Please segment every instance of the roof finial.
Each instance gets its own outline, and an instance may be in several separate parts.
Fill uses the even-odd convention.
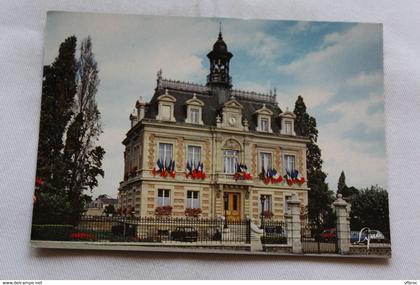
[[[222,39],[222,23],[220,20],[219,25],[219,39]]]

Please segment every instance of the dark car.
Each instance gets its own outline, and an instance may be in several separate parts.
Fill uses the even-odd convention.
[[[171,239],[175,241],[192,242],[196,242],[198,237],[198,232],[192,227],[184,226],[186,227],[178,227],[173,231],[171,233]]]

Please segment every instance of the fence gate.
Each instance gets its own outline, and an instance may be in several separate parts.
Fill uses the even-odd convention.
[[[303,253],[315,253],[313,254],[322,253],[338,253],[338,248],[336,232],[335,228],[328,229],[324,229],[317,226],[313,224],[302,225],[301,234],[301,239],[302,249]]]

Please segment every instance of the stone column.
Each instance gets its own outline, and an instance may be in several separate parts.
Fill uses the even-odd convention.
[[[287,234],[287,244],[291,246],[292,244],[292,235],[290,233],[289,229],[292,229],[292,214],[291,216],[290,211],[287,212],[289,213],[285,213],[284,218],[285,218],[286,228],[288,229]]]
[[[348,254],[350,249],[350,229],[348,205],[346,201],[342,199],[342,195],[338,194],[336,199],[333,204],[335,209],[336,217],[336,228],[337,240],[338,250],[340,254]]]
[[[261,238],[263,235],[263,229],[261,229],[256,225],[252,222],[250,223],[251,245],[251,251],[263,251],[263,247],[262,245]]]
[[[290,240],[292,247],[292,252],[295,253],[302,253],[301,234],[300,208],[300,201],[297,196],[296,194],[293,194],[291,198],[287,201],[289,212],[290,210],[290,215],[288,218],[288,241]]]

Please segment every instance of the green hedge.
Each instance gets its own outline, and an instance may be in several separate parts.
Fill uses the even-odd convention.
[[[74,226],[72,225],[62,225],[52,224],[48,224],[46,225],[33,225],[32,227],[31,238],[33,240],[43,240],[62,241],[66,241],[70,240],[70,234],[74,232]]]
[[[287,244],[287,237],[283,237],[267,236],[263,237],[261,237],[261,242],[264,244]]]

